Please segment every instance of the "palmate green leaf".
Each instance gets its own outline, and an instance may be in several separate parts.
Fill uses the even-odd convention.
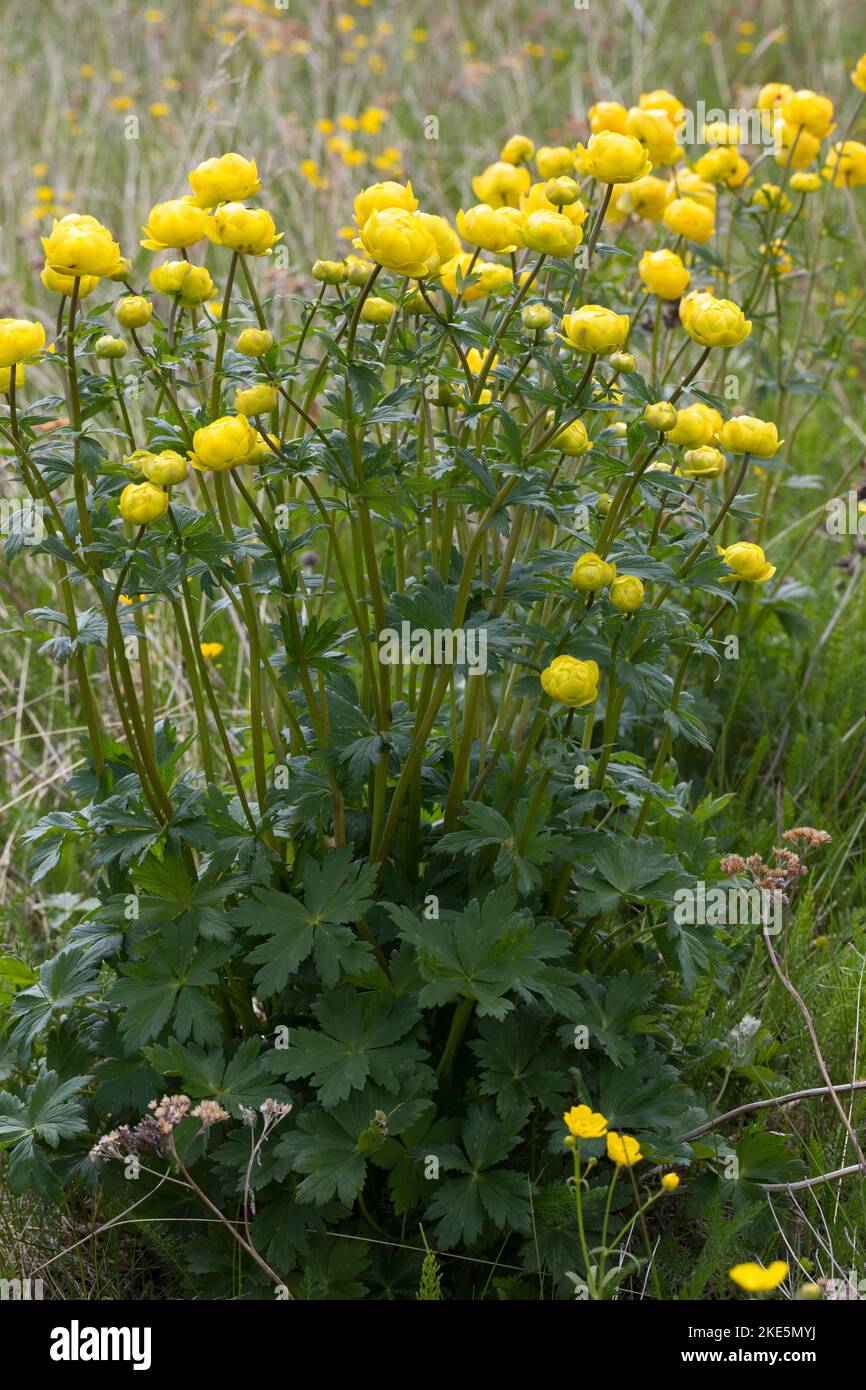
[[[546,1040],[550,1021],[539,1011],[524,1007],[514,1011],[501,1022],[488,1018],[480,1023],[477,1038],[469,1044],[482,1066],[480,1090],[483,1095],[495,1097],[497,1113],[502,1117],[526,1119],[536,1102],[546,1111],[559,1112],[573,1089],[573,1081],[568,1070],[564,1048]]]
[[[372,953],[368,943],[359,940],[347,924],[361,918],[375,899],[376,867],[352,861],[351,846],[333,852],[322,863],[307,858],[303,871],[304,903],[292,896],[261,888],[254,889],[254,900],[247,901],[230,914],[233,922],[255,934],[269,937],[246,957],[251,963],[261,966],[255,977],[258,993],[267,998],[280,992],[302,961],[313,955],[317,971],[326,986],[335,986],[342,972],[354,975],[372,964]]]
[[[578,989],[583,999],[573,1021],[587,1026],[590,1045],[601,1049],[617,1067],[631,1065],[636,1058],[635,1044],[636,1028],[655,989],[655,981],[650,972],[645,971],[631,975],[624,971],[616,977],[600,980],[590,975],[582,975],[578,981]],[[563,1041],[567,1040],[567,1030],[562,1030]]]
[[[165,928],[161,942],[146,961],[126,963],[119,967],[123,977],[115,982],[106,997],[111,1006],[125,1010],[118,1024],[128,1050],[134,1052],[150,1039],[156,1037],[171,1020],[174,1036],[181,1042],[191,1036],[201,1043],[216,1042],[220,1036],[219,1006],[205,990],[218,983],[217,969],[231,956],[231,948],[217,943],[199,944],[195,926],[172,923]]]
[[[414,1125],[433,1103],[429,1097],[421,1094],[422,1078],[415,1074],[403,1083],[396,1099],[383,1088],[371,1087],[352,1095],[332,1112],[326,1112],[318,1107],[311,1107],[298,1115],[295,1128],[277,1141],[274,1147],[277,1158],[285,1160],[294,1171],[305,1175],[298,1187],[296,1196],[299,1202],[321,1205],[337,1196],[345,1206],[351,1206],[363,1185],[366,1174],[366,1158],[359,1148],[361,1137],[370,1127],[378,1111],[384,1113],[387,1135],[400,1135]]]
[[[399,1076],[412,1068],[426,1055],[417,1041],[409,1036],[419,1017],[419,1011],[411,1001],[379,993],[362,996],[349,988],[327,992],[313,1010],[322,1031],[296,1027],[290,1031],[288,1049],[272,1052],[267,1061],[268,1069],[291,1080],[309,1076],[321,1103],[328,1110],[347,1098],[351,1091],[363,1088],[368,1078],[392,1094],[399,1092]]]
[[[437,1221],[435,1236],[437,1243],[447,1250],[462,1242],[471,1243],[477,1239],[488,1219],[497,1227],[527,1232],[531,1223],[530,1195],[531,1187],[526,1174],[495,1166],[503,1161],[520,1141],[519,1129],[515,1130],[513,1119],[498,1120],[491,1106],[473,1106],[468,1109],[462,1132],[463,1141],[462,1150],[450,1144],[440,1154],[444,1167],[459,1169],[460,1176],[441,1181],[427,1209],[428,1216]]]
[[[415,947],[419,972],[425,982],[417,998],[422,1005],[440,1005],[457,998],[475,999],[480,1015],[503,1018],[516,1006],[509,996],[514,993],[529,1003],[541,997],[552,1007],[570,1016],[576,1002],[573,990],[574,976],[570,970],[550,963],[569,954],[570,936],[549,922],[535,921],[528,911],[515,909],[514,893],[502,885],[480,902],[474,898],[464,912],[442,911],[439,920],[423,920],[406,907],[385,904],[402,938]]]
[[[96,979],[89,954],[81,948],[67,947],[39,967],[37,983],[18,991],[10,1005],[10,1016],[14,1021],[10,1035],[12,1043],[29,1045],[51,1022],[55,1014],[72,1009],[77,1001],[96,989]]]
[[[574,876],[580,889],[579,904],[581,912],[587,916],[611,912],[623,902],[672,902],[675,889],[692,882],[684,872],[679,859],[661,850],[649,839],[634,840],[606,834],[594,852],[591,869],[579,864],[575,867]]]
[[[257,1036],[244,1040],[227,1062],[221,1049],[205,1051],[192,1046],[183,1046],[175,1037],[166,1045],[153,1045],[145,1049],[145,1056],[163,1076],[179,1077],[182,1090],[195,1099],[208,1098],[217,1100],[236,1117],[241,1106],[257,1108],[267,1097],[277,1100],[289,1099],[285,1088],[271,1080],[269,1071],[263,1067],[261,1038]]]
[[[62,1139],[71,1138],[86,1131],[86,1118],[83,1108],[77,1097],[90,1080],[90,1076],[73,1076],[62,1082],[54,1071],[42,1071],[21,1098],[6,1091],[0,1092],[0,1149],[10,1149],[8,1173],[13,1192],[19,1193],[31,1186],[42,1195],[59,1197],[60,1185],[49,1160],[37,1140],[56,1150]]]

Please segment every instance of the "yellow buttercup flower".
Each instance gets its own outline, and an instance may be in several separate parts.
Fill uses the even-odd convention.
[[[789,125],[796,128],[802,127],[811,135],[820,140],[826,137],[835,127],[833,120],[834,109],[832,99],[807,89],[803,89],[787,94],[781,105],[783,119]]]
[[[727,461],[723,453],[716,447],[708,445],[684,451],[684,461],[681,471],[684,476],[695,477],[713,478],[721,475],[726,471]]]
[[[854,187],[866,183],[866,145],[856,140],[847,140],[832,146],[827,155],[822,172],[824,178],[832,181],[836,187]]]
[[[690,283],[691,275],[679,255],[668,249],[662,249],[654,251],[644,251],[638,266],[640,278],[649,291],[666,300],[675,300],[681,297]]]
[[[121,492],[119,502],[120,514],[124,520],[139,525],[143,525],[158,519],[167,513],[169,503],[168,494],[150,481],[142,483],[129,483]]]
[[[788,1275],[788,1264],[783,1261],[774,1261],[766,1268],[754,1262],[745,1262],[732,1267],[728,1272],[730,1279],[747,1293],[764,1293],[773,1291]]]
[[[114,313],[121,326],[130,329],[137,329],[145,326],[151,320],[153,309],[151,302],[143,296],[132,295],[121,298],[115,305]]]
[[[255,194],[261,187],[255,160],[249,160],[234,151],[208,159],[199,164],[188,176],[195,201],[200,208],[210,208],[225,202],[241,202]]]
[[[241,254],[258,256],[270,254],[274,245],[282,238],[283,233],[277,234],[273,217],[265,208],[247,208],[242,202],[227,202],[220,205],[213,214],[206,217],[204,227],[208,239]]]
[[[354,211],[357,224],[361,228],[371,214],[389,208],[399,208],[409,212],[415,211],[419,206],[418,201],[413,192],[411,182],[407,181],[405,185],[391,180],[385,180],[372,185],[361,191],[354,200]]]
[[[149,275],[150,283],[157,292],[178,298],[181,305],[191,307],[207,301],[214,293],[214,285],[209,273],[204,267],[194,265],[184,260],[167,262],[153,268]]]
[[[691,197],[681,197],[673,200],[668,206],[664,214],[663,221],[672,231],[690,241],[702,244],[709,240],[715,230],[715,219],[713,211]]]
[[[507,140],[500,153],[500,161],[516,165],[525,163],[533,157],[535,147],[533,142],[526,136],[519,134],[514,134]]]
[[[607,1138],[607,1156],[619,1167],[632,1167],[643,1159],[638,1140],[628,1134],[620,1134],[614,1131],[608,1131]]]
[[[589,1106],[582,1104],[570,1108],[563,1116],[563,1120],[571,1135],[576,1138],[585,1139],[596,1139],[604,1136],[607,1128],[607,1119],[599,1112],[593,1112]]]
[[[670,1192],[676,1190],[680,1184],[680,1177],[674,1172],[664,1174],[661,1181],[661,1185],[664,1190]]]
[[[473,191],[480,202],[496,207],[507,205],[514,207],[519,206],[521,196],[528,192],[532,182],[529,170],[523,166],[517,166],[504,160],[500,160],[488,166],[471,181]]]
[[[247,357],[258,358],[270,350],[274,341],[273,336],[269,330],[251,327],[241,331],[236,344],[238,352]]]
[[[649,174],[653,167],[644,147],[633,135],[605,130],[591,136],[586,147],[579,144],[576,148],[577,162],[583,173],[609,184],[630,183]]]
[[[250,417],[266,414],[272,412],[278,404],[278,393],[276,387],[267,382],[259,382],[247,388],[238,389],[235,398],[235,408],[238,414]]]
[[[591,443],[585,427],[582,421],[578,419],[573,421],[556,435],[551,442],[551,446],[569,457],[578,457],[589,451]]]
[[[645,591],[643,583],[638,577],[631,575],[618,575],[611,585],[608,596],[613,606],[623,613],[631,613],[637,610],[644,601]]]
[[[40,278],[45,288],[52,292],[71,297],[74,291],[75,277],[61,273],[53,269],[50,265],[46,264],[40,274]],[[79,276],[78,295],[79,301],[92,293],[99,283],[99,277],[95,276]]]
[[[575,164],[574,150],[565,146],[550,147],[546,145],[538,148],[535,154],[536,167],[541,178],[548,179],[573,172]]]
[[[678,172],[668,185],[668,202],[672,202],[677,198],[690,199],[708,210],[715,216],[718,198],[715,186],[699,175],[695,170],[687,169]]]
[[[629,317],[596,304],[589,304],[562,318],[562,327],[566,342],[578,351],[600,355],[607,355],[620,349],[627,339],[630,328]]]
[[[562,655],[554,658],[541,674],[540,679],[543,690],[552,698],[570,707],[575,708],[594,702],[597,697],[600,671],[595,660],[583,661],[567,655]]]
[[[10,318],[0,318],[0,368],[9,368],[18,363],[33,356],[41,350],[45,343],[45,329],[38,321]]]
[[[138,462],[139,469],[150,482],[163,486],[170,486],[181,482],[186,478],[188,471],[187,460],[174,450],[164,450],[156,454],[145,454]]]
[[[592,134],[598,134],[604,131],[608,131],[621,134],[625,132],[628,111],[621,103],[613,101],[599,101],[589,108],[588,118]]]
[[[522,215],[522,227],[521,231],[523,244],[531,250],[556,257],[568,257],[574,254],[577,246],[582,239],[582,230],[567,216],[561,212],[539,209]]]
[[[780,445],[776,423],[745,415],[741,415],[728,420],[717,433],[721,446],[729,452],[737,454],[749,453],[760,458],[768,458],[774,456]]]
[[[761,546],[748,542],[736,542],[725,548],[718,547],[717,552],[739,581],[759,583],[765,582],[775,573],[776,567],[767,562],[765,554]]]
[[[586,552],[575,561],[570,580],[572,586],[583,592],[596,592],[613,584],[616,578],[616,564],[604,561],[596,552]]]
[[[212,660],[219,656],[224,650],[224,644],[217,642],[203,642],[198,645],[202,656],[206,661]]]
[[[368,254],[383,267],[405,277],[419,278],[427,275],[439,262],[434,238],[421,221],[412,213],[400,208],[391,207],[371,213],[360,229],[360,241]]]
[[[249,456],[256,447],[259,437],[244,414],[232,416],[223,416],[196,430],[193,439],[193,451],[190,456],[193,466],[200,471],[222,471],[249,461]]]
[[[205,212],[188,197],[157,204],[151,209],[147,224],[142,228],[146,237],[140,244],[149,250],[184,249],[201,240],[205,232]]]
[[[124,265],[119,246],[108,229],[91,216],[71,213],[55,221],[50,236],[42,238],[47,264],[56,272],[73,277],[84,276],[110,276]]]
[[[473,245],[493,253],[510,253],[522,245],[522,218],[518,209],[506,206],[495,208],[481,202],[466,211],[459,211],[457,215],[457,227],[461,237]]]
[[[711,443],[716,431],[716,426],[696,404],[677,411],[677,418],[675,426],[667,432],[668,441],[688,449],[698,448]]]
[[[719,299],[709,295],[698,298],[683,325],[691,338],[704,347],[731,347],[743,342],[751,333],[751,322],[745,319],[742,308],[731,300]]]

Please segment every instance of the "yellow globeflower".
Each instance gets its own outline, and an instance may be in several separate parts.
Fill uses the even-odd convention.
[[[593,1112],[589,1106],[582,1104],[570,1108],[563,1116],[563,1120],[571,1135],[576,1138],[587,1139],[596,1139],[604,1136],[607,1128],[607,1119],[599,1112]]]
[[[500,153],[500,161],[516,165],[523,164],[533,157],[535,147],[533,141],[521,134],[514,134],[507,140]]]
[[[574,420],[557,434],[551,442],[551,446],[567,456],[572,457],[578,457],[589,451],[592,445],[582,420]]]
[[[582,230],[567,216],[560,212],[540,209],[522,215],[521,235],[523,243],[526,247],[539,253],[561,258],[572,256],[582,238]]]
[[[654,175],[647,175],[627,185],[615,185],[613,196],[624,211],[631,212],[638,217],[657,222],[662,220],[669,201],[668,184],[662,179]]]
[[[701,244],[709,240],[715,230],[715,219],[713,211],[690,197],[674,198],[664,213],[663,221],[672,231],[688,240]]]
[[[739,188],[744,184],[750,173],[751,167],[747,159],[738,152],[736,163],[733,170],[727,176],[724,181],[727,187],[735,190]]]
[[[224,650],[224,644],[217,642],[203,642],[198,645],[202,656],[206,660],[212,660],[219,656]]]
[[[787,167],[793,170],[804,169],[813,164],[819,155],[821,140],[803,127],[795,126],[780,118],[776,120],[774,127],[775,163],[781,167]]]
[[[827,155],[822,172],[825,179],[831,180],[836,187],[854,187],[866,183],[866,145],[856,140],[846,140],[832,146]]]
[[[599,101],[589,108],[588,117],[592,134],[598,134],[604,131],[609,131],[621,134],[625,132],[628,111],[621,103],[614,101]]]
[[[611,584],[608,596],[611,602],[618,610],[624,613],[630,613],[636,611],[643,603],[645,592],[643,583],[638,577],[630,575],[619,575]]]
[[[248,417],[254,417],[272,412],[278,404],[278,393],[276,387],[268,382],[260,382],[248,387],[237,390],[235,398],[235,408],[238,414]]]
[[[227,202],[218,207],[214,214],[205,217],[204,231],[209,240],[244,255],[270,255],[273,247],[283,234],[277,234],[273,217],[266,209],[250,208],[239,202]]]
[[[157,204],[151,210],[147,223],[142,229],[146,235],[141,245],[149,250],[184,249],[201,240],[205,232],[205,212],[188,197]]]
[[[675,127],[682,121],[684,114],[683,102],[667,89],[656,89],[649,93],[641,93],[639,100],[639,107],[646,110],[664,112]]]
[[[159,487],[149,481],[143,483],[126,485],[120,494],[119,505],[120,513],[124,520],[140,526],[159,519],[167,512],[169,500],[168,494]]]
[[[193,439],[193,451],[190,455],[193,466],[200,471],[222,471],[249,461],[249,456],[257,446],[259,437],[245,416],[241,414],[233,416],[224,416],[196,430]]]
[[[729,145],[721,145],[708,151],[697,160],[694,166],[694,170],[701,178],[713,183],[719,183],[726,182],[738,169],[740,157],[735,146]]]
[[[677,420],[674,428],[667,432],[667,441],[689,449],[698,448],[711,443],[716,431],[716,426],[696,404],[677,411]]]
[[[528,192],[520,198],[520,211],[525,215],[538,210],[553,211],[568,217],[578,228],[582,227],[587,217],[586,209],[579,199],[569,202],[552,201],[547,192],[552,188],[551,182],[545,183],[538,182],[532,185]],[[560,179],[553,182],[557,185],[570,184],[577,186],[575,181],[568,179]]]
[[[850,74],[850,78],[855,87],[862,92],[866,92],[866,52],[858,60],[857,64]]]
[[[576,350],[599,355],[607,355],[620,349],[626,341],[630,328],[629,317],[596,304],[589,304],[562,318],[562,327],[565,341]]]
[[[639,1141],[632,1136],[625,1134],[620,1134],[614,1131],[608,1131],[607,1138],[607,1156],[619,1167],[631,1167],[642,1160],[643,1156],[640,1150]]]
[[[687,198],[703,206],[715,216],[718,201],[715,185],[702,178],[695,170],[687,169],[678,172],[668,185],[668,203],[677,198]]]
[[[480,203],[465,211],[459,211],[457,215],[457,227],[461,237],[472,245],[493,253],[510,253],[522,245],[522,218],[518,209],[505,206],[493,209],[489,204]],[[451,254],[459,254],[461,249],[458,243],[457,252]]]
[[[538,148],[535,154],[536,167],[541,178],[546,180],[554,178],[560,175],[572,173],[575,166],[575,157],[574,152],[571,148],[564,146],[551,147],[543,146]]]
[[[732,1267],[728,1272],[730,1279],[747,1293],[764,1293],[773,1291],[788,1275],[788,1264],[783,1261],[774,1261],[766,1268],[754,1262],[745,1262]]]
[[[736,542],[726,548],[718,547],[717,552],[739,581],[758,583],[766,582],[775,573],[776,567],[767,562],[765,554],[761,546],[748,542]]]
[[[41,280],[46,289],[56,293],[71,297],[74,290],[75,277],[58,272],[46,263],[40,275]],[[84,276],[79,278],[78,295],[79,301],[93,292],[99,283],[99,276]]]
[[[600,671],[596,661],[582,661],[568,655],[562,655],[554,658],[541,674],[540,679],[543,690],[552,698],[570,707],[575,708],[594,702],[597,697]]]
[[[413,192],[411,182],[407,181],[405,185],[391,180],[385,180],[372,185],[361,191],[354,199],[354,211],[357,224],[360,228],[372,213],[389,208],[399,208],[409,212],[415,211],[419,206],[418,201]]]
[[[576,148],[577,162],[583,173],[610,184],[630,183],[649,174],[653,166],[641,142],[629,134],[610,131],[602,131],[591,136],[586,147],[578,144]]]
[[[730,453],[740,454],[749,453],[757,457],[766,458],[774,456],[780,445],[776,423],[741,414],[724,423],[718,431],[719,444]]]
[[[586,552],[575,561],[570,580],[572,586],[585,593],[598,591],[613,584],[616,578],[616,564],[604,561],[596,552]]]
[[[678,412],[675,406],[668,401],[661,401],[646,405],[643,417],[647,424],[653,429],[663,432],[670,430],[676,425]]]
[[[183,260],[163,263],[150,271],[149,278],[151,285],[160,293],[178,298],[181,305],[191,307],[207,301],[214,293],[214,285],[209,273],[204,267],[195,265]]]
[[[124,265],[119,246],[108,229],[91,216],[71,213],[55,221],[50,236],[42,238],[47,264],[56,272],[73,277],[86,276],[110,276]]]
[[[751,322],[745,319],[742,308],[731,300],[705,296],[696,301],[684,324],[687,332],[692,339],[704,347],[731,347],[743,342],[751,333]]]
[[[142,474],[152,483],[164,486],[174,485],[181,482],[186,478],[188,471],[187,460],[174,450],[164,450],[156,454],[148,454],[140,459],[138,466]]]
[[[210,208],[222,202],[240,202],[254,195],[261,187],[255,160],[248,160],[236,152],[230,152],[218,157],[214,157],[200,163],[188,176],[196,204],[201,208]]]
[[[328,259],[316,259],[311,268],[311,273],[314,279],[324,284],[335,285],[343,283],[347,278],[347,269],[344,261],[336,261]]]
[[[792,174],[789,183],[793,191],[803,193],[810,193],[818,191],[821,187],[821,177],[816,171],[797,171]]]
[[[44,345],[46,337],[44,327],[38,321],[10,318],[0,318],[0,368],[8,368],[38,353]]]
[[[681,472],[686,476],[712,478],[720,476],[727,470],[727,460],[719,449],[710,445],[706,445],[684,452],[684,460]]]
[[[21,363],[17,363],[14,367],[11,366],[0,368],[0,393],[5,395],[9,394],[12,381],[12,375],[14,370],[14,382],[16,389],[20,387],[25,383],[26,377],[25,368]]]
[[[632,107],[629,111],[625,129],[627,134],[639,140],[649,156],[653,166],[659,167],[675,165],[682,157],[683,151],[677,140],[673,122],[663,110],[659,109],[652,110],[641,107]]]
[[[360,318],[363,322],[375,325],[385,325],[393,318],[395,311],[395,306],[390,302],[382,298],[370,295],[366,298],[360,312]]]
[[[400,208],[391,207],[371,213],[360,229],[360,240],[368,255],[385,268],[405,277],[425,277],[438,263],[436,244],[432,235],[415,215]]]
[[[752,195],[751,200],[752,204],[770,210],[775,208],[784,213],[788,212],[792,205],[790,200],[785,193],[779,186],[766,181]]]
[[[546,199],[556,208],[561,209],[571,206],[579,201],[580,187],[577,181],[569,175],[560,175],[552,178],[543,186]],[[585,212],[581,220],[585,220]]]
[[[258,358],[270,350],[274,341],[273,336],[269,330],[257,328],[245,328],[239,335],[236,346],[238,352],[247,357]]]
[[[639,275],[647,290],[665,300],[677,300],[682,296],[689,284],[691,276],[679,255],[668,249],[662,249],[655,251],[644,251],[639,264]]]
[[[121,326],[130,329],[137,329],[145,326],[151,320],[153,309],[151,302],[143,296],[131,295],[122,298],[115,304],[114,313]]]
[[[665,1174],[662,1178],[661,1183],[663,1189],[668,1192],[676,1190],[680,1184],[680,1178],[675,1172]]]
[[[514,207],[519,206],[521,196],[528,192],[532,182],[529,170],[523,166],[517,166],[504,160],[500,160],[486,167],[481,173],[472,179],[472,189],[479,201],[486,203],[493,207],[508,205]]]
[[[461,253],[463,249],[462,243],[456,231],[445,218],[435,214],[417,212],[416,217],[433,238],[436,248],[438,263],[443,264]]]
[[[789,84],[772,82],[761,87],[757,100],[757,109],[761,111],[772,111],[780,108],[785,100],[792,94],[793,90]]]
[[[804,128],[811,135],[820,140],[830,134],[835,127],[833,120],[834,109],[832,99],[807,89],[789,92],[781,104],[782,115],[785,122],[795,128]]]

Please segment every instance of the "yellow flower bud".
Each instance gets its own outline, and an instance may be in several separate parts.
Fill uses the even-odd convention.
[[[586,552],[575,561],[570,580],[572,586],[583,592],[595,592],[614,583],[616,576],[616,564],[604,561],[596,552]]]
[[[149,274],[150,283],[157,292],[177,298],[184,307],[192,307],[201,303],[210,298],[214,292],[214,285],[209,273],[204,267],[194,265],[184,260],[165,262],[153,268]]]
[[[795,170],[808,168],[819,157],[821,140],[801,126],[796,126],[780,117],[774,122],[773,135],[776,152],[774,157],[777,165]]]
[[[582,420],[574,420],[557,434],[551,442],[551,446],[567,456],[572,457],[580,456],[588,451],[591,447],[591,443]]]
[[[674,1171],[666,1174],[662,1177],[661,1184],[662,1188],[667,1192],[671,1192],[676,1190],[680,1184],[680,1178]]]
[[[127,345],[124,340],[108,335],[101,335],[94,344],[94,353],[97,358],[110,359],[118,359],[124,357],[127,351]]]
[[[575,154],[571,148],[564,146],[553,147],[543,146],[538,148],[535,155],[535,161],[538,172],[542,179],[550,179],[573,172],[575,165]]]
[[[187,460],[174,450],[164,450],[156,454],[145,454],[138,464],[140,471],[152,483],[164,486],[170,486],[181,482],[186,478],[188,471]]]
[[[223,416],[196,431],[193,438],[193,451],[191,458],[194,467],[200,471],[222,471],[249,461],[249,456],[258,443],[258,436],[244,414],[233,416]]]
[[[389,323],[394,314],[395,309],[393,304],[382,298],[369,296],[365,301],[361,309],[360,318],[364,322],[376,325],[383,325]]]
[[[119,505],[120,513],[124,520],[140,526],[159,519],[168,511],[168,494],[159,487],[148,481],[143,483],[126,485],[120,494]]]
[[[149,300],[143,296],[131,295],[122,298],[116,303],[114,311],[119,324],[123,327],[134,330],[144,327],[152,318],[153,307]]]
[[[612,354],[609,359],[609,366],[618,373],[634,373],[637,369],[637,361],[634,355],[628,352],[621,351]]]
[[[578,351],[601,355],[606,355],[619,350],[627,339],[631,322],[626,314],[618,314],[600,305],[588,304],[563,318],[562,327],[566,342]]]
[[[563,207],[572,205],[579,200],[580,188],[576,180],[566,175],[561,175],[550,179],[544,187],[544,193],[548,201],[556,207]]]
[[[665,432],[673,428],[677,422],[677,410],[674,405],[666,401],[646,405],[644,412],[644,420],[653,429]]]
[[[523,164],[532,158],[535,148],[533,142],[526,136],[519,134],[514,134],[507,140],[500,153],[500,160],[515,165]]]
[[[612,604],[620,611],[624,613],[633,613],[643,604],[645,591],[643,583],[638,577],[630,575],[619,575],[611,584],[608,596]]]
[[[643,145],[632,135],[605,130],[591,136],[586,147],[578,144],[576,151],[579,166],[582,172],[608,184],[629,183],[650,173],[652,169],[652,164]]]
[[[237,390],[235,398],[235,408],[238,414],[248,417],[253,417],[270,413],[278,406],[278,393],[276,387],[267,382],[259,382],[247,388]]]
[[[624,133],[628,114],[627,110],[620,102],[610,101],[599,101],[589,108],[588,115],[591,132],[597,134],[606,131],[617,133]]]
[[[54,222],[50,236],[41,239],[49,267],[59,273],[73,277],[86,276],[106,277],[114,274],[122,265],[123,261],[118,244],[107,229],[92,216],[71,213]]]
[[[696,300],[684,326],[690,337],[704,347],[731,347],[743,342],[751,333],[751,322],[745,319],[742,308],[732,301],[711,296],[704,296]]]
[[[7,318],[0,318],[0,367],[7,368],[33,356],[41,350],[45,342],[45,330],[39,322],[21,319]]]
[[[764,421],[756,417],[741,415],[728,420],[718,432],[719,444],[730,453],[739,454],[748,453],[760,458],[769,458],[774,456],[781,444],[775,422]]]
[[[523,215],[522,224],[522,237],[524,245],[534,251],[556,257],[571,257],[582,238],[582,231],[564,214],[554,211],[540,209]]]
[[[725,548],[717,547],[717,552],[727,566],[731,569],[738,580],[755,583],[762,583],[771,578],[777,568],[767,562],[764,551],[759,545],[748,542],[736,542]]]
[[[687,288],[691,278],[690,272],[683,263],[679,255],[668,249],[661,249],[654,251],[647,250],[643,253],[638,267],[640,278],[650,293],[656,294],[659,298],[672,301],[680,298]]]
[[[461,210],[457,215],[457,227],[461,236],[471,244],[493,253],[510,253],[522,245],[522,220],[519,210],[509,207],[492,208],[487,204],[480,203],[465,212]]]
[[[200,163],[188,176],[196,204],[201,208],[210,208],[220,203],[242,201],[250,197],[261,188],[255,160],[248,160],[233,151],[218,157],[214,157]]]
[[[314,279],[326,284],[335,285],[345,282],[347,276],[346,262],[323,259],[318,259],[313,264],[311,272]]]
[[[732,145],[720,145],[703,154],[695,163],[694,167],[695,171],[701,178],[713,183],[725,182],[738,169],[739,157],[736,147]]]
[[[684,461],[681,471],[683,475],[690,477],[699,477],[712,478],[720,476],[726,471],[727,462],[720,450],[710,445],[705,445],[695,449],[684,451]]]
[[[199,242],[205,233],[205,213],[192,199],[184,198],[169,201],[155,205],[151,210],[147,223],[142,229],[146,237],[140,244],[149,250],[182,249]]]
[[[696,404],[677,411],[677,418],[675,426],[667,432],[668,441],[686,448],[698,448],[711,443],[716,431],[716,426]]]
[[[595,660],[583,661],[567,655],[556,656],[541,674],[540,679],[543,690],[552,698],[570,707],[575,708],[594,702],[597,697],[600,671]]]
[[[642,93],[639,99],[639,108],[655,111],[663,111],[671,122],[676,125],[682,121],[684,114],[683,102],[667,89],[657,89],[649,93]]]
[[[772,82],[761,87],[757,100],[757,109],[761,111],[771,111],[780,109],[786,98],[793,92],[789,84]]]
[[[783,213],[788,212],[792,205],[790,200],[780,187],[770,182],[765,182],[752,194],[751,203],[769,210],[774,208]]]
[[[521,311],[521,320],[527,328],[537,331],[546,329],[550,326],[552,319],[552,312],[545,304],[524,305]]]
[[[273,336],[269,330],[251,327],[242,330],[238,338],[236,346],[238,352],[247,357],[256,358],[262,356],[270,350],[274,341]]]

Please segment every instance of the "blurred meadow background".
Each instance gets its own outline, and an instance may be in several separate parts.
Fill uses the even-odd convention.
[[[831,94],[839,107],[854,105],[848,74],[865,45],[862,0],[759,0],[738,4],[669,0],[589,0],[586,9],[564,0],[410,3],[406,0],[166,1],[156,8],[123,0],[3,0],[4,99],[0,105],[4,176],[0,184],[0,314],[53,320],[57,302],[40,283],[41,237],[65,211],[91,212],[113,230],[133,264],[132,283],[142,287],[153,258],[138,245],[150,205],[186,193],[189,168],[229,149],[254,158],[287,251],[259,273],[259,289],[290,317],[316,257],[350,252],[352,200],[359,187],[382,178],[410,179],[424,206],[450,215],[474,201],[469,182],[515,130],[552,145],[587,139],[587,107],[602,98],[634,103],[642,91],[669,87],[690,107],[748,107],[762,83],[780,80]],[[787,576],[783,599],[766,618],[701,714],[716,724],[717,744],[708,775],[713,794],[737,793],[715,826],[720,850],[767,852],[782,825],[815,825],[834,836],[800,896],[789,943],[791,974],[820,1024],[825,1057],[834,1079],[863,1075],[860,1007],[865,961],[863,841],[866,812],[866,604],[859,537],[830,538],[823,527],[825,499],[860,482],[866,432],[864,326],[856,312],[864,281],[863,199],[840,227],[821,275],[812,369],[820,383],[777,480],[778,495],[765,545]],[[69,860],[31,888],[21,833],[41,815],[67,806],[66,779],[85,761],[70,670],[47,659],[27,611],[53,600],[46,562],[24,556],[0,569],[0,940],[42,957],[86,907],[92,887],[87,864]],[[714,1036],[757,1014],[774,1040],[752,1060],[784,1071],[793,1087],[815,1084],[814,1060],[801,1016],[769,975],[759,943],[733,995],[712,998]],[[840,1262],[854,1258],[866,1211],[858,1185],[827,1195],[824,1210]],[[816,1107],[796,1122],[816,1170],[846,1161],[841,1137],[826,1108]],[[157,687],[182,732],[192,701],[177,651],[154,643]],[[221,630],[202,634],[225,644],[217,667],[227,707],[241,686],[245,652],[226,615]],[[710,1000],[705,993],[689,1002],[684,1034],[700,1034]],[[103,1248],[103,1269],[88,1273],[112,1297],[111,1246]],[[741,382],[741,400],[761,415],[761,381]],[[697,1261],[684,1244],[669,1260]],[[714,711],[720,703],[728,710],[722,730]],[[851,133],[866,140],[866,116]]]

